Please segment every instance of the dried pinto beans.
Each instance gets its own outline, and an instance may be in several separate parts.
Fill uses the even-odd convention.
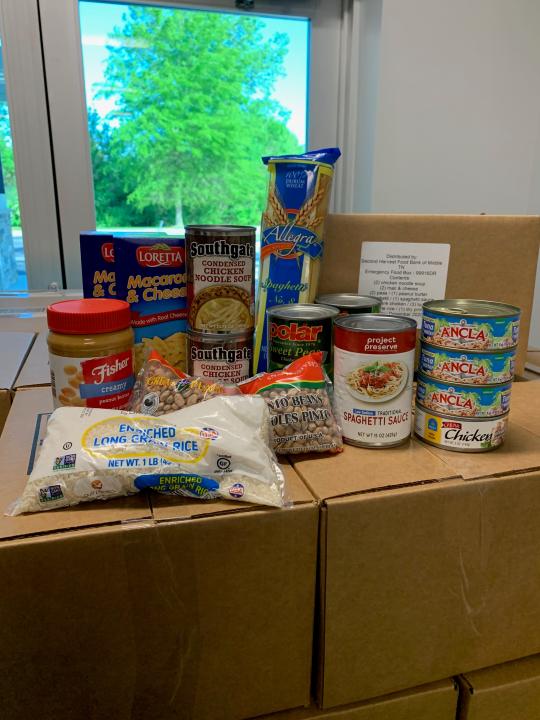
[[[270,411],[273,436],[273,448],[277,453],[286,454],[313,452],[340,452],[342,448],[341,431],[334,417],[327,389],[327,384],[322,367],[322,353],[316,352],[298,359],[283,369],[270,373],[263,373],[250,380],[240,384],[241,391],[248,394],[259,394],[265,398]]]

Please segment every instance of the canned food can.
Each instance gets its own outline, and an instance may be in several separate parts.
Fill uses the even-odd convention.
[[[399,445],[410,438],[412,423],[412,394],[416,337],[416,320],[405,317],[370,314],[357,314],[337,318],[334,325],[334,399],[338,421],[342,427],[344,441],[350,444],[373,448]]]
[[[333,320],[340,314],[336,308],[323,305],[307,304],[291,304],[282,306],[275,306],[267,310],[268,364],[268,371],[281,369],[295,360],[316,351],[321,351],[323,355],[323,363],[327,373],[331,375],[332,355],[332,332]]]
[[[457,418],[452,416],[435,413],[417,404],[415,414],[415,433],[418,438],[427,443],[442,449],[463,452],[486,452],[497,448],[503,443],[508,423],[508,414],[492,418]]]
[[[452,350],[431,345],[424,342],[421,345],[419,361],[419,370],[428,377],[446,382],[467,385],[486,385],[503,383],[511,381],[514,375],[516,349],[512,348],[508,350],[497,352],[475,352],[464,349],[460,350]]]
[[[519,308],[513,306],[491,301],[463,299],[439,300],[426,302],[423,306],[422,339],[430,344],[442,347],[462,349],[491,351],[514,347],[518,344],[520,312]]]
[[[418,372],[417,379],[417,390],[416,399],[418,403],[429,410],[448,415],[467,417],[494,417],[508,413],[512,383],[510,382],[497,385],[481,386],[461,385],[435,380]]]
[[[351,293],[335,293],[317,296],[314,303],[335,307],[339,310],[341,315],[361,313],[380,313],[381,307],[381,299],[371,296],[364,296]]]
[[[188,371],[190,375],[228,382],[238,383],[247,379],[251,376],[251,372],[253,353],[253,333],[219,334],[204,333],[195,331],[188,331]]]
[[[193,330],[212,333],[235,333],[252,331],[254,326],[255,292],[255,228],[246,226],[229,226],[191,225],[186,227],[187,274],[189,312],[188,317],[189,327]]]

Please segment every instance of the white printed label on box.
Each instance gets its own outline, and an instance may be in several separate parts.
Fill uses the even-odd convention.
[[[372,295],[382,300],[382,313],[402,315],[414,318],[421,325],[422,303],[432,299],[443,299],[445,295],[450,251],[450,245],[437,243],[409,243],[363,242],[362,247],[359,281],[359,293],[363,295]]]

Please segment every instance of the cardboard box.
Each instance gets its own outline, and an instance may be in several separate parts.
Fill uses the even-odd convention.
[[[476,298],[501,301],[520,307],[522,311],[519,348],[516,360],[516,372],[522,375],[526,356],[535,283],[540,233],[540,216],[493,216],[395,215],[368,214],[364,215],[330,215],[325,226],[325,256],[321,271],[320,292],[357,292],[362,242],[366,241],[383,242],[447,243],[451,245],[446,294],[448,298]]]
[[[540,651],[540,523],[540,436],[511,421],[506,444],[493,453],[464,454],[441,451],[413,440],[409,445],[383,451],[346,447],[342,455],[317,459],[306,456],[293,459],[294,467],[321,503],[318,644],[316,693],[319,704],[326,708],[357,702]]]
[[[0,365],[0,433],[1,433],[10,409],[12,394],[18,374],[34,341],[34,332],[4,332],[0,330],[0,341],[1,355],[2,359]]]
[[[256,720],[455,720],[458,696],[456,682],[450,679],[367,701],[359,704],[344,706],[331,710],[319,710],[313,706],[309,708],[288,711],[271,715]]]
[[[460,702],[458,720],[532,720],[540,716],[540,655],[531,657],[474,672],[458,678],[460,686]]]
[[[15,389],[26,387],[50,385],[50,377],[47,338],[48,330],[45,312],[41,311],[15,312],[0,314],[0,332],[4,330],[11,331],[15,330],[27,332],[31,332],[35,337],[31,348],[21,367],[13,387]]]
[[[12,720],[71,720],[76,717],[167,720],[182,717],[222,720],[243,718],[309,704],[318,522],[318,509],[311,495],[289,465],[284,467],[294,505],[280,511],[232,502],[201,502],[155,496],[137,495],[127,498],[12,518],[0,516],[0,570],[3,590],[0,594],[0,676],[1,716]],[[49,388],[18,390],[0,445],[1,472],[0,507],[3,511],[23,488],[33,444],[37,447],[51,403]]]

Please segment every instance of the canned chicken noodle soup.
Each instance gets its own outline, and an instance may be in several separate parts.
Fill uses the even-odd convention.
[[[267,311],[268,361],[268,371],[282,369],[296,359],[318,351],[322,352],[323,364],[327,373],[331,375],[332,347],[332,331],[334,318],[338,316],[339,311],[335,308],[322,305],[308,304],[292,304],[288,305],[272,307]]]
[[[372,447],[381,447],[397,445],[408,439],[411,433],[412,411],[412,391],[416,337],[416,322],[410,318],[379,315],[360,314],[340,317],[335,320],[334,335],[334,391],[337,419],[342,427],[344,440],[351,444]]]
[[[520,311],[517,307],[489,301],[457,299],[458,300],[439,300],[427,302],[423,306],[422,339],[433,345],[452,348],[475,350],[499,350],[516,346],[518,342]]]
[[[252,330],[254,325],[254,298],[255,228],[239,226],[199,226],[193,225],[186,228],[186,239],[188,258],[188,278],[189,324],[192,329],[205,332],[218,333],[238,332]]]
[[[188,331],[188,371],[191,375],[223,382],[237,383],[248,379],[251,374],[253,351],[253,338],[252,333],[242,333],[223,335]]]
[[[435,414],[417,405],[415,415],[415,433],[422,440],[430,444],[443,449],[464,452],[484,452],[495,449],[501,445],[504,439],[508,422],[508,415],[491,418],[459,418]]]
[[[490,417],[504,415],[509,409],[511,383],[488,386],[480,386],[460,385],[434,380],[419,373],[417,379],[417,402],[425,408],[433,410],[437,413],[469,417]]]
[[[485,385],[502,383],[511,381],[514,373],[516,348],[498,352],[477,352],[465,350],[454,350],[433,346],[426,343],[422,343],[419,362],[419,368],[426,376],[452,383],[478,385]]]

